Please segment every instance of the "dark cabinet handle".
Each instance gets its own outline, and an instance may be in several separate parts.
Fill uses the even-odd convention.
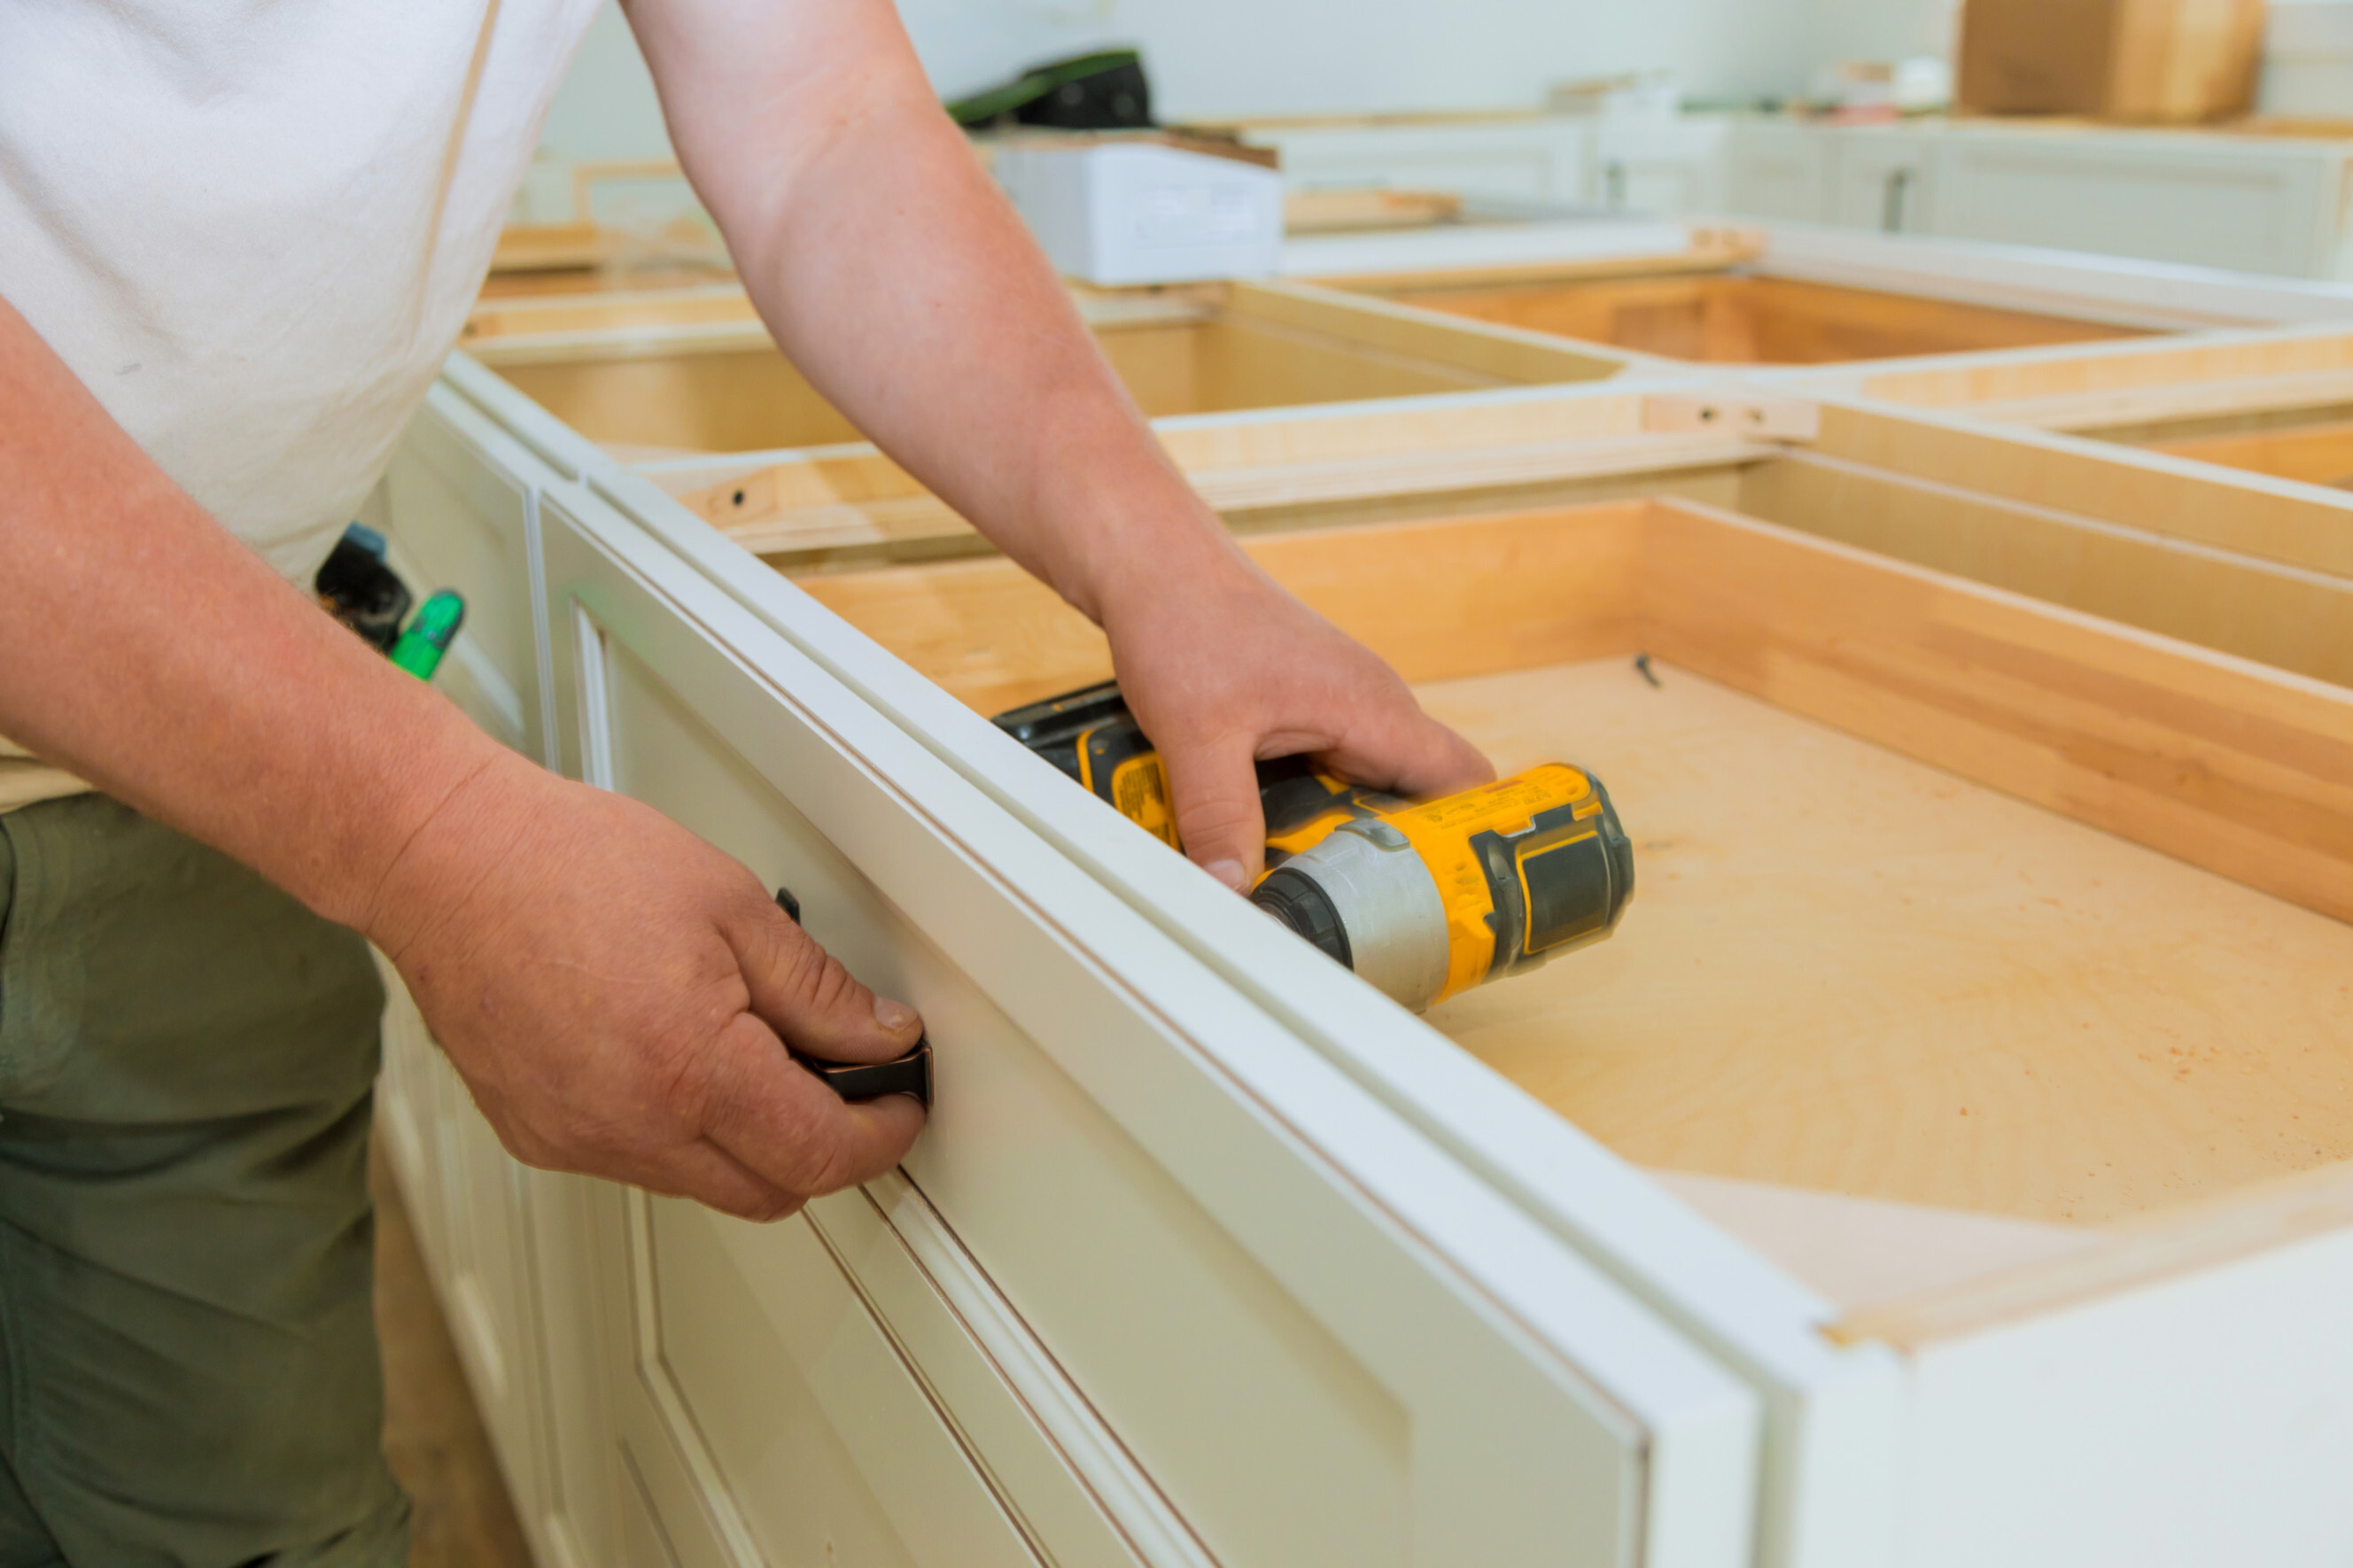
[[[913,1095],[928,1110],[932,1103],[932,1051],[927,1039],[921,1037],[915,1046],[900,1058],[879,1063],[850,1063],[823,1060],[795,1050],[790,1053],[794,1060],[833,1089],[844,1101],[860,1101],[900,1093]],[[788,889],[776,889],[776,905],[797,925],[801,921],[800,903]]]

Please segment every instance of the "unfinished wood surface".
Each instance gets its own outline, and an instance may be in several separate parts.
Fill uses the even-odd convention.
[[[1398,356],[1410,363],[1429,363],[1484,376],[1490,384],[1549,384],[1603,379],[1620,373],[1627,362],[1595,346],[1565,343],[1547,334],[1523,331],[1505,323],[1459,323],[1364,294],[1288,281],[1277,283],[1236,282],[1227,286],[1224,319],[1263,331],[1279,328],[1347,343],[1359,353]]]
[[[1812,364],[2141,336],[2133,329],[1944,300],[1761,276],[1685,274],[1567,284],[1530,283],[1430,289],[1389,287],[1385,293],[1428,309],[1670,358],[1723,363]]]
[[[2097,1227],[2032,1221],[1672,1171],[1649,1173],[1670,1192],[1813,1289],[1848,1311],[1904,1301],[2021,1269],[2037,1269],[2099,1246],[2105,1233]]]
[[[2353,919],[2353,691],[1680,500],[1655,503],[1644,527],[1645,636],[1651,648],[1746,691],[2340,920]]]
[[[1453,222],[1461,214],[1463,200],[1459,194],[1438,191],[1410,191],[1367,185],[1362,188],[1299,190],[1287,193],[1283,200],[1285,232],[1293,235],[1378,231],[1428,227]]]
[[[1364,502],[1381,501],[1379,512],[1398,515],[1400,498],[1440,498],[1458,514],[1469,497],[1521,494],[1526,506],[1543,504],[1539,493],[1569,482],[1612,475],[1657,477],[1689,470],[1729,470],[1776,453],[1779,447],[1712,435],[1635,435],[1593,441],[1547,443],[1443,453],[1413,453],[1187,473],[1194,489],[1233,527],[1248,531],[1272,515],[1299,527],[1308,517],[1339,522],[1342,510],[1362,514]],[[944,503],[924,493],[779,510],[772,505],[752,515],[748,481],[694,494],[687,504],[712,519],[733,540],[786,571],[862,559],[907,561],[987,552],[991,546]]]
[[[1839,458],[2159,535],[2185,540],[2337,576],[2353,576],[2353,502],[2306,489],[2297,489],[2035,431],[2006,430],[1905,417],[1901,410],[1825,399],[1817,452]]]
[[[1759,258],[1767,247],[1767,236],[1752,228],[1692,228],[1685,248],[1651,254],[1621,254],[1511,263],[1482,263],[1449,268],[1426,267],[1388,272],[1359,272],[1301,280],[1320,287],[1409,298],[1413,290],[1525,283],[1547,283],[1725,271]]]
[[[1556,757],[1590,765],[1609,784],[1636,840],[1641,894],[1620,936],[1521,981],[1465,994],[1431,1021],[1622,1152],[1646,1164],[1940,1207],[2090,1222],[2353,1156],[2353,694],[1748,520],[1655,502],[1257,539],[1246,547],[1273,574],[1419,682],[1425,704],[1512,770]],[[986,561],[836,576],[808,584],[818,597],[974,707],[988,712],[1109,674],[1101,635],[1009,562]],[[1626,657],[1640,648],[1665,660],[1653,687]]]
[[[2116,351],[2023,355],[1957,364],[1892,367],[1862,378],[1857,390],[1869,398],[1926,407],[1970,407],[1981,416],[2009,422],[2063,427],[2120,424],[2146,417],[2165,417],[2193,398],[2302,400],[2316,389],[2353,385],[2353,333],[2333,328],[2212,341],[2168,340],[2131,345]]]
[[[2138,1288],[2194,1276],[2262,1253],[2353,1229],[2353,1166],[2338,1163],[2196,1204],[2184,1210],[2137,1216],[2097,1236],[2093,1244],[2060,1258],[2006,1269],[1874,1303],[1829,1328],[1831,1338],[1841,1343],[1882,1342],[1907,1351],[2021,1321]]]
[[[2149,450],[2293,480],[2353,489],[2353,420],[2337,420],[2272,428],[2182,437],[2147,444]]]
[[[1243,546],[1279,580],[1417,681],[1645,647],[1766,700],[2337,919],[2353,919],[2353,691],[1683,500],[1258,536]],[[810,592],[972,706],[987,712],[1103,678],[1109,668],[1101,634],[1017,568],[999,560],[813,578]]]
[[[1295,418],[1240,420],[1165,426],[1155,432],[1172,459],[1188,473],[1256,469],[1427,455],[1440,458],[1472,449],[1609,441],[1645,432],[1650,400],[1640,395],[1578,391],[1562,395],[1397,408],[1324,409]],[[874,449],[862,447],[839,452],[803,454],[726,479],[672,490],[692,511],[727,531],[767,525],[807,509],[913,500],[928,496],[915,479]]]
[[[1582,1128],[1642,1164],[1878,1199],[2057,1222],[2094,1223],[2353,1156],[2353,930],[1664,665],[1654,688],[1623,658],[1420,687],[1424,704],[1511,770],[1556,757],[1580,761],[1607,781],[1636,844],[1638,895],[1618,935],[1509,984],[1471,992],[1431,1011],[1432,1024]]]
[[[1470,531],[1454,521],[1383,525],[1369,530],[1267,536],[1244,542],[1252,556],[1302,599],[1360,637],[1411,679],[1430,679],[1580,658],[1632,646],[1638,610],[1635,573],[1649,502],[1628,502],[1495,519]],[[1099,631],[1041,584],[1008,560],[991,559],[826,575],[803,582],[809,594],[971,707],[987,714],[1105,678],[1112,672],[1108,647]],[[1369,541],[1363,552],[1345,548],[1354,537]]]
[[[1087,310],[1099,347],[1149,417],[1357,402],[1523,384],[1591,380],[1616,373],[1622,363],[1526,334],[1452,329],[1447,322],[1360,301],[1239,283],[1227,287],[1214,310],[1191,295],[1145,298]],[[718,297],[663,301],[663,308],[710,319],[576,331],[517,331],[516,313],[477,312],[479,358],[573,428],[600,443],[713,452],[799,448],[858,442],[861,435],[776,348],[740,300]],[[588,309],[617,321],[635,309],[626,301],[600,300]]]
[[[2312,677],[2353,688],[2353,582],[1948,485],[1937,484],[1807,452],[1792,451],[1741,469],[1736,510],[1750,516]]]

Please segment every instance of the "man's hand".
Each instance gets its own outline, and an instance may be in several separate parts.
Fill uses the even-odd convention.
[[[1230,888],[1250,888],[1262,868],[1265,837],[1254,762],[1305,752],[1324,770],[1359,784],[1409,795],[1447,793],[1493,779],[1494,770],[1471,744],[1422,712],[1404,682],[1386,663],[1293,598],[1222,540],[1197,531],[1196,560],[1175,573],[1162,560],[1124,587],[1100,589],[1097,601],[1126,700],[1168,767],[1177,828],[1187,855]]]
[[[618,1179],[755,1219],[779,1218],[811,1198],[872,1178],[897,1163],[923,1125],[922,1107],[903,1095],[848,1106],[786,1055],[786,1044],[818,1058],[886,1061],[913,1047],[922,1026],[912,1008],[873,995],[778,909],[748,870],[647,806],[547,774],[517,759],[497,759],[458,789],[409,844],[379,891],[366,930],[392,959],[508,1150],[529,1163]]]

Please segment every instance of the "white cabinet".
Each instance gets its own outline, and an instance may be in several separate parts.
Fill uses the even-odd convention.
[[[526,1532],[545,1568],[581,1568],[610,1562],[612,1471],[605,1452],[583,1438],[604,1420],[594,1292],[567,1287],[584,1274],[589,1183],[525,1168],[507,1155],[386,964],[388,992],[380,1121],[446,1315]],[[561,471],[446,383],[433,388],[394,457],[378,499],[396,567],[418,592],[454,587],[467,599],[468,620],[436,683],[489,733],[531,756],[546,756],[547,668],[538,589],[538,498]]]
[[[2174,131],[1936,121],[1890,127],[1832,127],[1778,120],[1746,120],[1732,126],[1725,150],[1725,205],[1733,215],[2094,253],[2296,278],[2353,278],[2353,140],[2328,142]]]
[[[1750,1393],[1558,1240],[1545,1236],[841,681],[820,662],[890,663],[779,578],[757,585],[774,625],[597,497],[564,489],[542,500],[553,657],[566,769],[647,800],[798,895],[808,928],[859,973],[923,1009],[940,1053],[938,1108],[906,1173],[957,1251],[965,1288],[999,1300],[1015,1352],[990,1356],[969,1332],[922,1340],[883,1312],[850,1247],[632,1198],[627,1244],[605,1254],[624,1274],[629,1332],[616,1378],[622,1447],[661,1517],[706,1518],[727,1563],[812,1561],[819,1522],[922,1562],[1063,1560],[1361,1564],[1632,1561],[1733,1563],[1745,1548],[1757,1412]],[[996,1378],[998,1405],[1076,1412],[1057,1433],[1015,1419],[932,1427],[934,1388]],[[1079,1518],[1103,1515],[1076,1547],[1049,1541],[1045,1520]],[[851,1194],[813,1213],[818,1240],[871,1199]],[[620,481],[615,492],[661,516],[677,509],[657,491]],[[976,719],[1006,766],[1041,766]],[[786,1478],[804,1471],[833,1481],[777,1499]],[[1044,1444],[1065,1452],[1059,1469],[1024,1458]],[[687,1339],[727,1345],[723,1365]]]
[[[1767,1258],[1897,1206],[1768,1186],[1764,1219],[1702,1219],[1705,1185],[1640,1170],[1214,885],[796,586],[460,356],[406,447],[390,523],[419,559],[460,562],[490,610],[477,652],[529,647],[535,668],[499,674],[562,770],[649,802],[798,897],[809,929],[860,974],[922,1008],[939,1055],[935,1112],[902,1171],[766,1228],[503,1162],[413,1015],[395,1011],[385,1122],[511,1479],[550,1568],[724,1564],[1599,1565],[1651,1568],[1930,1568],[1981,1563],[2187,1564],[2353,1551],[2338,1474],[2353,1439],[2353,1364],[2333,1306],[2353,1287],[2353,1198],[2341,1181],[2288,1189],[2238,1215],[2076,1241],[2049,1265],[1857,1320]],[[1770,544],[1751,520],[1658,502],[1607,524],[1670,530],[1557,558],[1687,566],[1699,591],[1642,590],[1659,605],[1737,601],[1731,581],[1790,584],[1788,621],[1850,661],[1928,673],[1959,660],[1969,703],[2000,704],[2063,664],[2071,707],[2099,710],[2121,689],[2195,691],[2178,721],[2244,708],[2261,670],[2155,648],[2156,639],[1831,545]],[[1913,488],[1933,519],[1981,481],[2035,488],[2011,437],[1940,429]],[[1895,421],[1868,409],[1826,408],[1822,482],[1858,483]],[[1885,652],[1850,619],[1918,602],[1931,643]],[[2311,681],[2263,689],[2283,736],[2332,698]],[[2049,458],[2054,481],[2104,494],[2119,471]],[[1561,547],[1535,537],[1469,558],[1535,563]],[[2064,521],[2038,492],[1999,516]]]
[[[1606,210],[1649,216],[1666,216],[1710,213],[1723,206],[1724,152],[1730,126],[1724,120],[1694,117],[1653,120],[1600,118],[1594,121],[1592,198]]]
[[[1828,171],[1824,220],[1839,226],[1873,229],[1888,234],[1936,234],[1936,205],[1939,189],[1937,140],[1931,135],[1897,131],[1857,130],[1838,134],[1828,148]]]
[[[2347,153],[2337,145],[2159,132],[2030,132],[1990,130],[1957,131],[1942,139],[1937,233],[1958,237],[2103,253],[2244,271],[2303,277],[2332,276],[2346,198]]]
[[[1826,217],[1831,144],[1820,130],[1790,122],[1764,120],[1743,120],[1731,126],[1725,142],[1725,205],[1733,216],[1819,223]]]
[[[542,1556],[552,1563],[1740,1563],[1753,1526],[1759,1401],[1744,1381],[1219,978],[839,676],[892,677],[891,660],[710,532],[754,601],[633,523],[621,506],[674,522],[674,502],[610,471],[500,384],[460,362],[415,437],[420,453],[476,416],[462,385],[535,441],[470,439],[455,493],[520,496],[505,517],[542,594],[555,752],[566,771],[645,798],[799,896],[809,928],[862,974],[923,1007],[941,1053],[939,1108],[903,1178],[814,1205],[806,1216],[765,1228],[504,1163],[414,1016],[402,1015],[386,1089],[411,1201],[442,1210],[433,1265],[453,1320],[484,1319],[468,1363]],[[491,514],[395,505],[396,537]],[[1015,771],[1035,761],[974,719]]]

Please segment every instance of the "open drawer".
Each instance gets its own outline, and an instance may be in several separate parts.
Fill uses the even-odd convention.
[[[1612,376],[1626,366],[1625,356],[1472,323],[1455,323],[1294,285],[1235,282],[1124,290],[1074,290],[1076,300],[1107,358],[1147,416],[1156,418],[1393,398],[1480,388],[1580,382]],[[715,289],[605,299],[486,301],[474,311],[467,347],[482,363],[577,431],[627,461],[862,444],[864,437],[807,381],[775,345],[740,289]]]
[[[2336,1478],[2353,1449],[2353,1367],[2335,1312],[2353,1269],[2353,692],[1677,498],[1266,536],[1248,545],[1266,568],[1399,666],[1431,707],[1514,767],[1567,755],[1608,779],[1637,843],[1639,898],[1614,941],[1413,1019],[1259,917],[997,732],[980,715],[1109,673],[1101,637],[1007,562],[968,560],[814,574],[795,589],[628,484],[633,506],[742,603],[832,656],[845,679],[1290,1031],[1736,1367],[1767,1400],[1760,1562],[1944,1563],[2306,1560],[2353,1546]],[[806,593],[902,659],[878,662],[811,608]]]
[[[649,801],[798,896],[809,928],[863,976],[923,1008],[940,1054],[936,1113],[903,1174],[765,1229],[590,1184],[568,1184],[566,1247],[537,1249],[528,1268],[535,1300],[577,1306],[602,1339],[603,1397],[543,1417],[605,1487],[606,1520],[573,1530],[566,1555],[586,1563],[1740,1563],[1752,1539],[1760,1427],[1757,1394],[1715,1356],[1247,998],[843,679],[835,663],[906,673],[806,598],[781,622],[736,598],[630,515],[724,541],[462,363],[443,385],[448,402],[525,437],[552,467],[527,480],[556,753],[566,771]],[[1772,1291],[1776,1277],[1727,1253],[1727,1268]],[[478,443],[490,466],[524,459]]]
[[[2353,491],[2353,335],[2339,328],[2233,335],[2182,343],[2134,345],[2124,349],[1997,356],[1966,368],[1923,363],[1894,365],[1812,384],[1825,390],[1994,424],[2063,433],[2093,442],[2306,484]]]

